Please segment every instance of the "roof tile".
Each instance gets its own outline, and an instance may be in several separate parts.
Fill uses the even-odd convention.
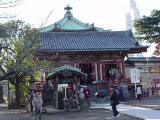
[[[122,49],[139,48],[143,47],[145,46],[136,45],[136,41],[134,37],[133,36],[131,31],[113,31],[109,32],[57,32],[41,33],[40,50],[45,51],[99,51],[118,50]]]

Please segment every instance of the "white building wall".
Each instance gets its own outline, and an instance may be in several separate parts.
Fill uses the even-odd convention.
[[[141,83],[143,87],[143,89],[146,93],[149,85],[150,82],[151,84],[155,78],[156,79],[160,79],[160,73],[152,72],[148,72],[148,67],[160,67],[160,63],[154,64],[156,63],[149,63],[147,67],[147,64],[145,62],[143,63],[134,63],[135,66],[126,66],[125,69],[126,78],[130,78],[131,77],[130,72],[130,70],[134,68],[138,68],[140,71]],[[159,90],[159,94],[160,96],[160,92]],[[152,88],[152,83],[151,85]]]

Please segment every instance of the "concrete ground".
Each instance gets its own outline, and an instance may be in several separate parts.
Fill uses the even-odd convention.
[[[90,109],[88,110],[84,110],[80,112],[66,112],[50,114],[43,114],[42,116],[42,120],[54,120],[52,119],[57,120],[76,120],[74,119],[79,120],[105,120],[105,117],[111,118],[112,114],[111,111],[103,109]],[[21,110],[9,110],[9,111],[6,109],[0,109],[0,120],[32,120],[32,114],[30,113],[25,112],[27,111]],[[116,120],[142,120],[140,119],[123,114],[121,114],[121,116],[117,118],[113,119]]]
[[[139,107],[150,108],[156,110],[160,110],[160,97],[145,97],[147,98],[143,98],[139,101],[140,100],[128,100],[125,102],[123,103],[125,104]]]
[[[149,108],[135,107],[130,105],[120,104],[117,106],[118,111],[122,114],[126,114],[132,116],[143,119],[144,120],[160,120],[160,110],[154,110]],[[103,108],[107,110],[111,110],[111,107],[109,103],[103,103],[99,104],[95,103],[92,103],[91,106],[91,108],[95,108],[93,109],[99,108]]]
[[[117,106],[119,112],[125,114],[138,117],[139,118],[141,118],[145,120],[160,120],[160,97],[150,97],[148,98],[143,98],[139,101],[140,100],[126,100],[126,101],[121,103],[121,104]],[[107,103],[92,103],[92,108],[103,108],[111,110],[111,107],[109,102]]]
[[[43,120],[76,120],[105,120],[105,117],[111,118],[112,114],[112,112],[108,110],[104,109],[91,109],[87,110],[84,110],[80,112],[65,112],[50,114],[43,114],[42,119]],[[26,110],[8,110],[5,105],[1,104],[0,105],[0,120],[32,120],[32,115],[31,113],[27,113]],[[154,97],[150,98],[142,98],[142,100],[141,101],[135,100],[128,100],[123,103],[124,104],[135,106],[143,107],[148,108],[159,110],[160,110],[160,97]],[[143,119],[132,117],[134,116],[125,115],[127,114],[122,114],[123,112],[120,114],[122,115],[118,118],[113,119],[116,120],[141,120]]]

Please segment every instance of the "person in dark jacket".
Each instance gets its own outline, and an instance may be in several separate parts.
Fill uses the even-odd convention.
[[[123,87],[119,87],[119,91],[118,89],[119,93],[119,101],[125,101],[123,90]]]
[[[118,111],[117,112],[117,107],[116,107],[119,103],[119,95],[118,91],[114,86],[110,86],[110,92],[111,92],[110,96],[110,100],[112,108],[114,118],[115,117],[119,117],[120,115]]]

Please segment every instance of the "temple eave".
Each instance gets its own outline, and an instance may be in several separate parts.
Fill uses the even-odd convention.
[[[88,31],[86,32],[92,31],[90,32],[95,31],[96,31],[96,28],[86,29],[79,29],[81,30],[73,29],[66,29],[56,28],[50,31],[53,32],[83,32]]]
[[[121,49],[117,50],[102,51],[98,50],[100,51],[92,51],[94,50],[90,51],[75,51],[77,50],[73,51],[75,50],[70,51],[62,50],[47,50],[39,51],[38,55],[39,53],[39,55],[48,54],[57,55],[55,54],[66,55],[83,55],[98,54],[103,55],[107,54],[105,55],[112,54],[117,54],[121,55],[130,54],[137,53],[146,52],[147,50],[148,49],[141,48],[140,49],[136,49],[122,50]]]

